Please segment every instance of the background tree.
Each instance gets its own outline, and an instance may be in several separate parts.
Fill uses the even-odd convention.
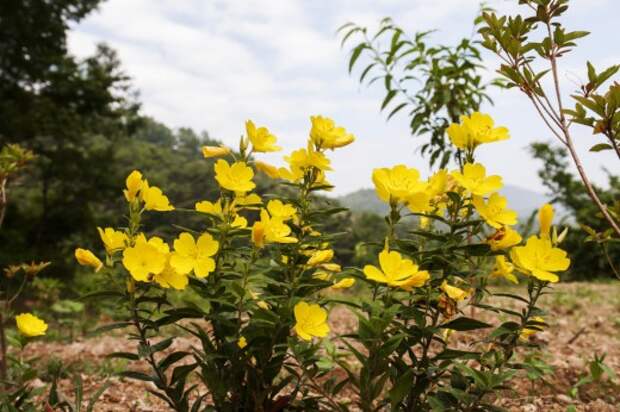
[[[342,35],[342,45],[355,41],[350,53],[348,68],[350,74],[356,65],[364,65],[358,81],[370,85],[378,81],[383,84],[386,93],[381,105],[381,110],[389,110],[388,120],[403,109],[408,110],[409,126],[413,137],[429,137],[428,141],[420,146],[422,155],[428,155],[431,167],[439,160],[439,167],[445,167],[451,158],[460,156],[459,151],[450,145],[446,137],[446,130],[451,123],[458,123],[461,115],[467,115],[478,110],[483,102],[493,103],[486,91],[488,85],[482,81],[482,59],[475,39],[463,38],[456,46],[432,45],[428,42],[432,31],[416,32],[410,35],[388,18],[383,18],[375,34],[368,34],[368,28],[351,23],[344,24],[339,30]]]

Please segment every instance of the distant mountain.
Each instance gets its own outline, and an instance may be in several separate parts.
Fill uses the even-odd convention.
[[[509,207],[517,212],[521,220],[525,220],[544,203],[550,200],[546,195],[516,186],[511,185],[507,185],[499,192],[508,198]],[[377,197],[374,189],[361,189],[339,197],[338,200],[346,207],[355,212],[373,212],[382,215],[386,214],[388,210],[388,206]]]

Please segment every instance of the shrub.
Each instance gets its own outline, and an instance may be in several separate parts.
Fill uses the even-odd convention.
[[[127,178],[124,194],[128,207],[126,228],[98,228],[106,252],[103,261],[90,251],[76,248],[77,261],[108,277],[113,289],[96,292],[91,296],[115,298],[126,317],[101,329],[129,328],[138,350],[114,354],[132,361],[144,360],[151,366],[150,374],[128,369],[122,375],[154,384],[150,391],[178,411],[207,410],[207,397],[216,410],[347,409],[348,405],[336,396],[346,385],[358,394],[354,401],[363,411],[387,407],[409,410],[463,408],[490,409],[486,395],[503,388],[520,367],[514,350],[545,325],[537,300],[570,264],[566,254],[555,246],[560,240],[551,228],[553,209],[547,204],[540,211],[541,233],[524,242],[511,226],[517,223],[516,213],[507,208],[505,198],[498,194],[503,179],[486,173],[484,166],[475,162],[475,151],[480,145],[509,138],[508,129],[494,126],[491,117],[475,112],[447,130],[463,161],[456,171],[440,170],[424,181],[417,170],[404,165],[374,170],[373,179],[378,196],[390,206],[385,237],[377,264],[343,269],[333,261],[334,235],[323,234],[326,218],[343,210],[316,201],[318,192],[332,188],[325,176],[332,167],[326,153],[352,143],[355,138],[328,118],[314,116],[307,145],[285,157],[288,167],[277,168],[255,159],[260,153],[280,150],[271,131],[248,122],[237,154],[224,147],[204,147],[204,157],[219,157],[213,168],[220,193],[218,201],[197,201],[194,210],[176,210],[163,192],[135,170]],[[144,214],[174,211],[202,216],[200,227],[182,228],[172,242],[145,233]],[[488,279],[496,276],[517,283],[517,271],[527,276],[527,297],[501,294],[524,305],[521,312],[486,304]],[[357,330],[325,339],[329,334],[328,308],[345,304],[359,317]],[[254,175],[259,170],[289,188],[290,196],[260,198],[255,192]],[[491,328],[484,337],[477,336],[472,351],[450,346],[450,334]],[[513,319],[494,326],[473,316],[461,316],[463,303]],[[200,344],[187,351],[170,350],[176,334],[165,332],[170,324],[194,336]],[[354,298],[334,292],[357,283],[367,284],[368,295]],[[169,297],[189,287],[200,299],[174,305]],[[413,216],[419,218],[419,227],[404,234],[397,228]],[[332,373],[335,364],[343,368],[345,378]]]

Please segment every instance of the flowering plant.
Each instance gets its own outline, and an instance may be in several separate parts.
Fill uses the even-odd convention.
[[[524,242],[513,228],[518,218],[498,192],[503,181],[474,160],[479,145],[509,138],[507,129],[495,126],[490,116],[474,112],[447,131],[464,162],[455,170],[441,169],[427,179],[406,165],[376,169],[372,177],[378,197],[390,205],[384,244],[375,264],[359,268],[340,268],[330,245],[334,236],[321,233],[324,219],[343,210],[331,207],[315,193],[332,188],[325,176],[332,168],[327,152],[348,145],[355,137],[328,118],[314,115],[307,145],[284,158],[289,166],[278,168],[253,158],[261,153],[280,150],[272,132],[249,121],[237,154],[226,147],[204,147],[205,158],[217,157],[214,167],[220,198],[198,201],[192,211],[205,219],[202,227],[184,228],[170,241],[145,233],[143,214],[176,210],[164,193],[135,170],[128,175],[124,195],[128,205],[127,228],[98,228],[106,252],[103,261],[89,250],[76,249],[77,262],[105,273],[117,289],[94,294],[116,298],[125,307],[126,318],[102,329],[131,328],[130,337],[137,342],[137,351],[114,354],[130,360],[146,360],[152,373],[127,370],[122,375],[154,384],[150,391],[178,411],[205,410],[207,397],[216,410],[348,409],[349,405],[337,396],[345,386],[354,389],[356,407],[369,411],[389,407],[406,410],[490,408],[485,395],[502,388],[519,367],[512,354],[545,324],[536,301],[570,263],[564,252],[556,246],[561,239],[551,227],[553,212],[549,205],[540,208],[541,232]],[[524,304],[521,312],[486,304],[489,279],[496,277],[518,282],[516,272],[527,276],[527,298],[509,294],[498,295]],[[345,304],[358,316],[358,326],[352,333],[329,337],[328,308]],[[194,336],[200,344],[189,351],[171,351],[175,336],[164,337],[163,329],[171,325]],[[462,315],[464,304],[514,318],[495,325]],[[255,173],[262,172],[285,187],[279,196],[256,194]],[[450,334],[492,328],[466,349],[451,346]],[[191,289],[199,298],[175,305],[174,290]],[[358,297],[345,296],[333,291],[350,287],[358,281],[366,287]],[[407,223],[419,226],[403,237],[397,228]],[[345,377],[332,373],[335,366],[342,368]]]

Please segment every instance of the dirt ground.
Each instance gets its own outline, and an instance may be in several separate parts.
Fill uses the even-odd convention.
[[[569,391],[585,373],[595,353],[601,354],[606,353],[605,363],[620,376],[620,283],[608,284],[595,284],[574,283],[556,285],[554,294],[543,297],[543,306],[551,314],[545,319],[551,327],[532,338],[542,345],[541,359],[552,368],[542,379],[533,382],[522,376],[515,379],[510,390],[505,391],[494,403],[511,411],[540,412],[567,411],[572,404],[576,411],[590,411],[595,412],[620,411],[620,379],[613,381],[606,379],[599,383],[582,385],[578,388],[576,398],[569,397]],[[129,350],[134,343],[118,337],[104,336],[96,338],[78,340],[71,343],[37,342],[29,346],[27,356],[40,356],[42,360],[56,357],[65,365],[78,365],[84,382],[85,400],[107,379],[112,383],[97,405],[94,411],[116,411],[153,412],[170,410],[160,400],[146,391],[145,383],[114,377],[114,373],[120,371],[125,365],[120,361],[107,359],[106,355],[112,352]],[[346,309],[335,308],[330,315],[330,323],[334,332],[342,332],[355,327],[355,320]],[[175,340],[174,349],[189,348],[193,343],[190,338],[180,337]],[[469,338],[465,336],[453,336],[452,344],[466,348]],[[70,396],[72,390],[70,379],[61,381],[60,389]]]

